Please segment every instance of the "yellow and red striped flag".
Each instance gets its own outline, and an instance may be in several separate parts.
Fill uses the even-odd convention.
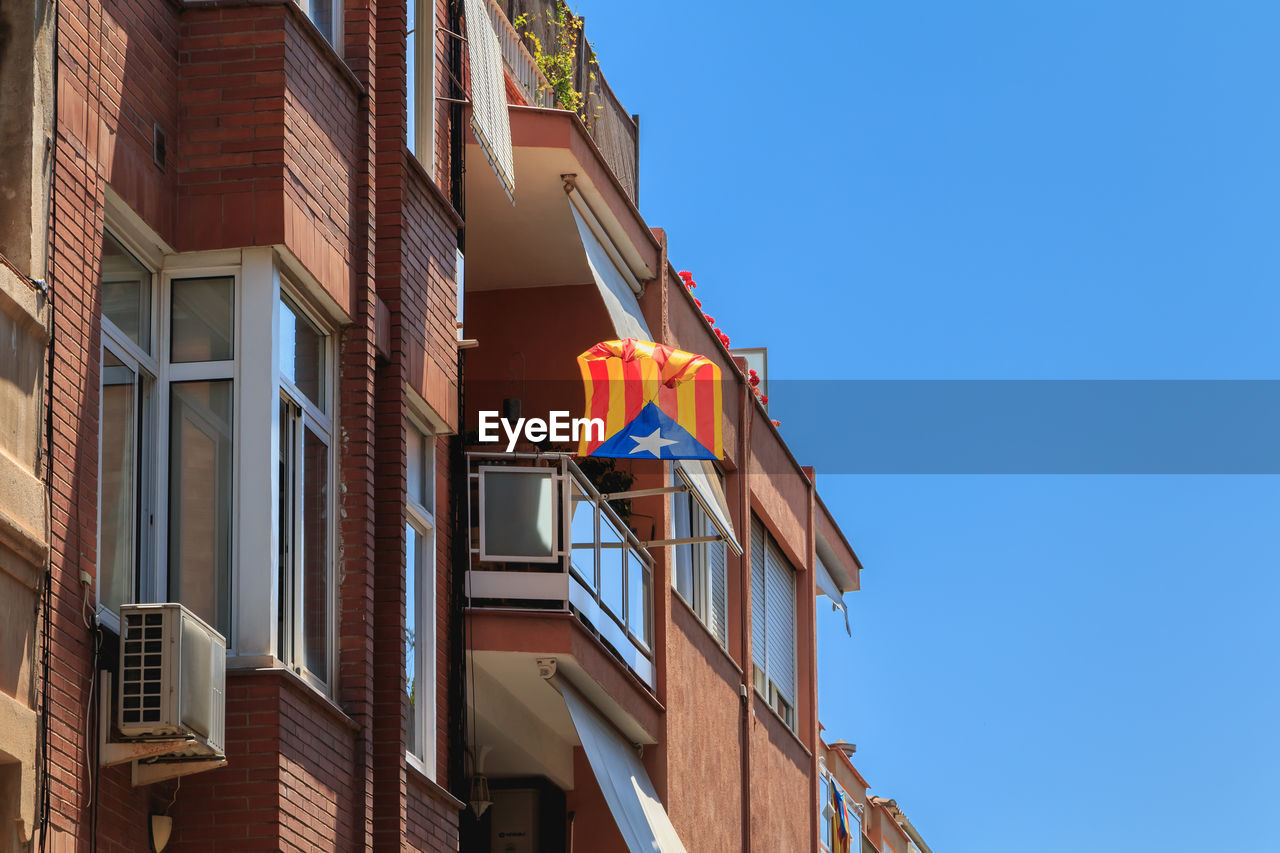
[[[580,441],[580,456],[680,459],[690,458],[723,459],[722,389],[720,367],[706,357],[655,343],[630,339],[601,342],[577,357],[586,395],[586,417],[604,421],[603,439],[587,430]]]

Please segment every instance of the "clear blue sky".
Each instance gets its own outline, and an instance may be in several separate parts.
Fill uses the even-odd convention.
[[[1280,50],[1280,4],[1265,2],[871,2],[788,5],[576,0],[610,83],[629,110],[642,114],[641,211],[670,234],[672,261],[695,272],[701,298],[737,346],[769,345],[773,377],[980,379],[1280,378]],[[828,612],[821,621],[821,710],[828,731],[858,743],[857,762],[880,795],[896,797],[938,853],[1148,851],[1199,853],[1229,845],[1280,851],[1274,801],[1280,794],[1280,478],[1257,476],[841,476],[822,476],[819,487],[865,561],[864,590],[850,596],[854,638]]]

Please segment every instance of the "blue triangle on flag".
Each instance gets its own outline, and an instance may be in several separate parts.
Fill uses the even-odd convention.
[[[649,402],[632,421],[601,444],[590,456],[637,459],[716,459],[712,452],[699,442],[683,427],[663,411],[654,402]]]

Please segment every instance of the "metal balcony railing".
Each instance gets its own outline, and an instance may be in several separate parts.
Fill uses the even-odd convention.
[[[477,608],[573,612],[647,685],[654,686],[652,556],[566,454],[502,454],[468,453],[468,514],[471,533],[470,560],[466,581],[469,606]]]
[[[579,34],[573,65],[573,87],[583,95],[582,117],[604,160],[633,203],[638,204],[639,117],[628,113],[608,84],[584,31]],[[507,68],[531,105],[546,108],[556,108],[555,99],[545,76],[538,67],[523,36],[511,22],[524,14],[528,31],[548,49],[554,44],[555,32],[551,24],[556,0],[488,0],[489,12],[498,35]]]

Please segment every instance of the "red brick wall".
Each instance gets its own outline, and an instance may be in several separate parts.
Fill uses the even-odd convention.
[[[59,107],[52,278],[56,323],[53,366],[54,455],[51,790],[52,829],[75,836],[76,849],[134,851],[146,848],[146,815],[170,808],[176,824],[171,850],[400,849],[401,828],[410,827],[420,849],[456,849],[457,804],[424,781],[405,787],[398,661],[403,660],[403,384],[397,384],[390,412],[375,388],[373,265],[378,225],[400,218],[401,191],[376,192],[374,137],[379,102],[403,109],[403,81],[369,75],[383,60],[368,4],[346,3],[345,68],[291,3],[271,2],[184,7],[156,0],[68,0],[60,5]],[[234,672],[228,677],[228,767],[135,790],[128,765],[90,773],[86,755],[92,644],[82,620],[81,571],[94,572],[97,560],[97,456],[100,323],[98,256],[103,226],[104,189],[109,183],[162,239],[180,251],[285,243],[356,322],[341,333],[340,398],[342,481],[338,681],[334,706],[287,674]],[[431,258],[403,289],[413,307],[400,325],[436,378],[422,387],[445,412],[455,399],[456,353],[452,345],[454,221],[440,194],[418,186],[403,247],[395,234],[394,255]],[[440,502],[438,691],[442,704],[448,696],[449,507]],[[375,793],[391,795],[390,814],[404,816],[375,842]],[[169,162],[163,171],[152,163],[152,123],[167,133]],[[384,471],[374,424],[394,433],[392,471]],[[440,778],[445,781],[448,714],[440,714]],[[378,685],[393,685],[394,704],[377,702]],[[386,540],[399,545],[377,561],[374,549]],[[401,653],[377,657],[388,636]],[[403,136],[390,146],[403,168]],[[440,139],[447,139],[447,109],[441,106]],[[376,790],[377,772],[395,781]],[[447,475],[444,439],[438,470]]]

